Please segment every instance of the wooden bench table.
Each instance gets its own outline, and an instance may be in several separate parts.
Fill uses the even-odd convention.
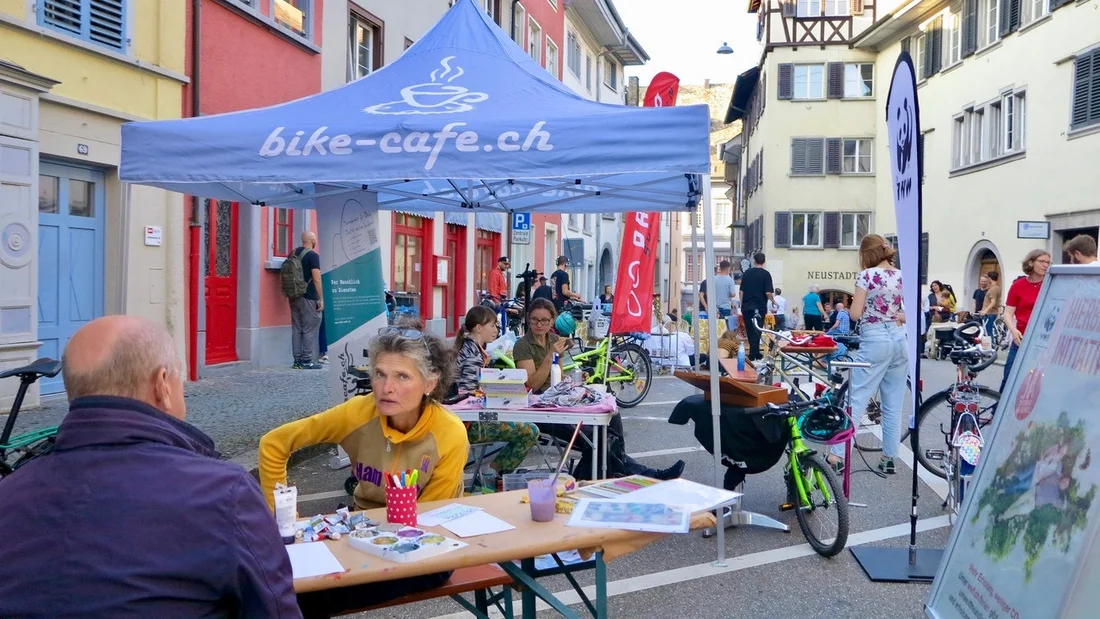
[[[579,593],[581,589],[572,579],[569,572],[595,569],[596,598],[593,604],[581,591],[581,597],[595,618],[607,618],[607,585],[606,562],[644,547],[665,536],[661,534],[614,529],[567,527],[568,515],[557,514],[552,522],[536,523],[530,519],[530,506],[519,501],[526,491],[515,491],[425,503],[418,506],[420,514],[453,503],[473,505],[516,527],[508,531],[463,539],[468,545],[456,550],[410,563],[396,563],[353,549],[345,538],[323,541],[344,568],[344,572],[294,580],[295,591],[301,593],[452,571],[452,589],[442,592],[448,585],[424,593],[425,597],[414,595],[405,601],[417,601],[447,595],[454,597],[466,592],[486,591],[490,586],[499,586],[504,582],[487,577],[488,573],[465,571],[495,565],[522,590],[522,616],[526,619],[536,618],[536,601],[540,598],[565,617],[576,618],[576,614],[537,581],[540,577],[565,573]],[[584,563],[547,570],[536,570],[533,558],[577,549],[587,559]],[[692,517],[691,529],[699,529],[714,526],[716,519],[711,512],[699,512]],[[366,517],[377,522],[385,522],[385,508],[365,511]],[[419,527],[425,530],[451,537],[457,537],[442,527]],[[511,592],[508,585],[504,585],[505,606],[510,608]],[[464,599],[466,610],[473,610]]]

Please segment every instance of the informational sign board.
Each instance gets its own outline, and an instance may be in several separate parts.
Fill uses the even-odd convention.
[[[984,431],[986,443],[928,600],[925,612],[930,619],[1080,619],[1096,617],[1100,602],[1100,539],[1100,461],[1100,361],[1100,267],[1059,265],[1050,269],[993,421]]]
[[[162,246],[163,238],[163,228],[160,226],[146,226],[144,229],[144,242],[145,246]]]
[[[341,403],[355,393],[356,380],[347,370],[364,365],[364,353],[370,337],[387,324],[376,194],[363,193],[354,198],[332,196],[316,198],[318,229],[318,251],[321,261],[325,327],[331,362],[329,373],[332,403]]]
[[[1021,239],[1050,239],[1050,222],[1046,221],[1017,221],[1017,237]]]
[[[525,245],[531,243],[531,215],[528,213],[512,213],[512,243]]]

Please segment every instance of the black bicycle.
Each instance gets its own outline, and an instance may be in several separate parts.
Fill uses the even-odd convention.
[[[26,393],[30,386],[43,377],[55,377],[61,370],[61,362],[48,358],[41,358],[28,365],[0,372],[0,379],[16,377],[20,378],[20,384],[4,427],[0,435],[0,480],[32,460],[51,451],[56,443],[57,426],[47,427],[12,437],[12,433]]]

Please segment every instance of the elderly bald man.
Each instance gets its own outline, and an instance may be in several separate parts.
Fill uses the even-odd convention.
[[[79,617],[126,618],[301,617],[293,589],[291,569],[278,529],[255,480],[239,466],[219,460],[211,439],[184,420],[186,411],[180,365],[170,333],[146,319],[113,315],[90,322],[70,339],[63,356],[63,378],[71,406],[59,429],[55,449],[0,482],[0,617],[38,618]]]

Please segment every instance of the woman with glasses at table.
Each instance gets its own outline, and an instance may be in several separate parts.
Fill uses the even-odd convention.
[[[527,385],[534,393],[541,393],[550,387],[550,370],[556,353],[559,357],[559,365],[565,352],[571,348],[572,341],[552,333],[552,326],[557,315],[553,302],[543,299],[534,299],[527,314],[528,332],[517,341],[513,349],[513,357],[517,368],[526,370],[528,376]],[[626,454],[624,428],[619,414],[612,416],[609,424],[607,473],[610,478],[636,474],[664,480],[677,478],[683,473],[684,461],[678,460],[673,466],[659,470],[644,466]],[[575,443],[582,452],[582,459],[572,473],[579,479],[590,479],[592,467],[592,447],[587,441],[579,440]],[[565,442],[569,441],[576,426],[543,423],[537,424],[540,431]]]
[[[464,323],[455,338],[455,349],[458,355],[456,385],[457,395],[470,394],[480,390],[480,372],[486,365],[488,358],[485,347],[497,338],[499,331],[496,313],[488,307],[479,305],[473,307],[467,312]],[[535,424],[518,422],[478,422],[467,423],[467,438],[471,444],[478,443],[504,442],[508,445],[494,456],[490,465],[498,474],[510,473],[520,466],[528,453],[537,443],[539,431]]]
[[[352,469],[359,482],[353,496],[357,509],[369,509],[386,505],[383,475],[397,471],[418,470],[419,502],[453,499],[462,496],[463,472],[469,447],[464,423],[438,403],[448,391],[454,372],[454,349],[439,338],[416,329],[385,327],[368,343],[373,393],[357,396],[326,411],[281,426],[265,434],[259,444],[259,469],[262,491],[273,509],[275,483],[286,483],[287,461],[292,453],[307,446],[332,443],[342,446],[351,460]],[[299,603],[305,617],[327,617],[349,609],[362,608],[442,584],[450,574],[431,575],[299,595]]]

